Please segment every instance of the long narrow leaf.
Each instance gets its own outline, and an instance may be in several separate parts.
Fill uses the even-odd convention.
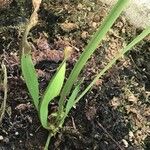
[[[40,109],[39,114],[42,125],[44,128],[48,129],[48,120],[47,122],[48,114],[48,105],[53,99],[59,95],[63,85],[65,77],[66,66],[66,62],[64,61],[61,66],[60,66],[58,70],[51,81],[50,82],[47,88],[43,98],[40,104],[40,108],[38,109]]]
[[[60,119],[58,115],[58,118],[57,117],[58,121],[59,123],[60,121],[59,126],[61,129],[63,125],[65,120],[68,115],[68,114],[75,104],[75,100],[79,92],[80,88],[81,81],[75,88],[72,93],[71,95],[67,101],[66,107],[65,108],[65,112],[62,118],[61,117],[61,122],[59,119]]]
[[[38,20],[38,16],[37,12],[40,6],[41,0],[32,0],[33,4],[34,10],[29,20],[29,21],[26,26],[23,35],[20,47],[21,53],[21,67],[24,78],[28,89],[30,93],[33,100],[35,106],[38,111],[39,99],[39,91],[38,80],[36,72],[32,61],[31,54],[32,49],[29,43],[28,42],[27,37],[29,33],[30,30],[37,24]]]
[[[84,79],[82,79],[77,85],[73,91],[71,95],[67,101],[66,103],[67,103],[65,108],[65,112],[62,118],[60,118],[61,120],[62,121],[58,120],[60,121],[59,125],[60,129],[64,123],[65,119],[68,115],[68,114],[73,107],[74,105],[75,107],[75,100],[79,92],[81,83],[82,83]]]
[[[106,34],[114,23],[121,13],[126,6],[129,2],[131,0],[118,0],[118,1],[104,21],[102,25],[98,28],[97,32],[95,33],[93,37],[88,44],[84,51],[75,65],[68,79],[63,88],[61,93],[61,97],[59,103],[59,112],[61,113],[63,110],[63,105],[65,97],[68,95],[73,85],[77,78],[87,61],[96,49],[100,43],[104,38]]]
[[[80,84],[78,85],[77,85],[75,89],[73,91],[71,95],[67,101],[67,104],[65,110],[65,115],[67,116],[72,107],[75,105],[75,98],[76,98],[78,93],[79,93],[80,88]]]
[[[87,93],[99,78],[103,75],[104,75],[104,73],[114,65],[116,61],[120,58],[133,47],[149,34],[150,34],[150,27],[146,27],[148,28],[146,29],[139,35],[129,44],[123,49],[117,53],[114,57],[102,71],[99,72],[101,73],[98,73],[94,79],[88,86],[80,95],[75,101],[76,104],[86,93]]]
[[[24,78],[28,89],[30,93],[33,100],[35,106],[37,110],[38,109],[39,101],[39,88],[37,75],[35,69],[30,55],[26,54],[22,54],[21,61],[21,67],[23,75]]]

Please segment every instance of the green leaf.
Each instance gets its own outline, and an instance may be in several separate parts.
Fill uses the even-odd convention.
[[[64,82],[66,69],[66,62],[64,61],[60,67],[59,66],[58,70],[50,82],[47,88],[43,98],[40,104],[39,113],[40,119],[43,127],[47,129],[48,129],[48,119],[47,121],[48,115],[48,106],[51,101],[60,94],[60,92]]]
[[[79,82],[73,91],[71,95],[67,101],[66,103],[67,103],[65,108],[65,112],[62,118],[61,119],[59,126],[61,128],[64,123],[65,119],[70,111],[73,107],[75,104],[75,100],[79,92],[81,83],[83,82],[83,79],[80,81]]]
[[[35,104],[36,109],[38,109],[39,101],[39,87],[37,75],[35,70],[34,65],[32,61],[31,55],[27,54],[22,54],[21,61],[21,65],[22,73],[28,89],[33,100],[34,106]]]
[[[78,76],[88,60],[97,48],[98,46],[102,41],[106,35],[106,34],[110,29],[112,25],[113,25],[116,20],[120,15],[123,10],[127,5],[130,1],[131,0],[118,0],[118,1],[114,6],[108,15],[105,19],[101,26],[99,26],[99,27],[91,39],[88,43],[88,44],[85,48],[85,49],[82,54],[81,54],[79,59],[76,63],[67,80],[64,86],[63,87],[60,98],[59,105],[59,112],[62,112],[64,108],[63,107],[62,103],[64,103],[65,97],[70,93],[70,89],[71,91],[73,85],[77,79]]]
[[[76,98],[78,93],[79,93],[81,82],[75,87],[75,88],[72,93],[67,102],[66,107],[65,115],[67,116],[71,109],[75,104],[75,100]]]
[[[102,77],[105,73],[107,71],[115,64],[118,59],[119,59],[129,51],[132,50],[133,47],[141,41],[148,35],[150,34],[150,26],[148,26],[145,30],[141,32],[138,36],[125,47],[117,53],[116,54],[112,60],[110,60],[110,62],[99,72],[93,80],[84,90],[75,101],[76,104],[88,91],[89,91],[98,79]]]

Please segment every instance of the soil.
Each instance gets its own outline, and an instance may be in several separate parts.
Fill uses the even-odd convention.
[[[150,117],[150,62],[150,37],[147,37],[129,53],[117,62],[94,86],[91,90],[77,105],[71,112],[65,122],[64,128],[52,140],[49,149],[54,150],[135,150],[146,150],[150,149],[149,134],[150,129],[149,125]],[[14,0],[12,1],[4,0],[2,5],[0,5],[0,37],[1,41],[0,48],[0,61],[4,61],[7,68],[8,86],[8,90],[7,105],[4,117],[0,126],[0,150],[43,150],[48,132],[41,127],[36,110],[33,106],[25,84],[21,74],[19,59],[19,47],[24,27],[26,22],[32,12],[31,2]],[[81,1],[64,0],[52,1],[44,0],[39,11],[39,23],[30,33],[29,40],[35,47],[32,54],[39,78],[41,93],[42,94],[55,71],[63,59],[63,50],[66,46],[70,46],[73,51],[72,55],[68,61],[68,70],[67,74],[69,74],[74,64],[77,60],[91,36],[107,14],[109,7],[97,0],[79,0]],[[116,22],[113,27],[95,53],[94,53],[80,76],[85,78],[82,88],[83,89],[90,83],[98,71],[104,67],[109,62],[116,52],[138,35],[141,31],[128,23],[123,14]],[[0,87],[0,105],[3,101],[4,91],[1,82]],[[50,105],[51,109],[57,106],[57,101]]]

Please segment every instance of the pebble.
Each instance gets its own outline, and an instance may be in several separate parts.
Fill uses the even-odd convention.
[[[131,0],[130,4],[128,6],[125,10],[124,13],[126,17],[130,22],[132,24],[136,27],[139,28],[147,28],[145,27],[150,26],[150,0]],[[118,1],[116,0],[99,0],[109,5],[113,5]]]
[[[124,145],[125,148],[126,146],[126,149],[129,145],[128,142],[124,139],[122,139],[122,141]]]
[[[15,132],[16,137],[18,134],[19,136],[19,132]]]
[[[28,134],[32,137],[33,137],[33,134],[32,133]]]
[[[133,132],[131,131],[129,131],[129,141],[132,141],[134,136]]]
[[[4,139],[2,135],[0,135],[0,141],[2,141]]]

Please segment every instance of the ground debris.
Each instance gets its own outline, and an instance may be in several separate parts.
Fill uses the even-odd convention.
[[[29,103],[25,104],[20,104],[15,107],[16,110],[23,111],[27,109],[29,109],[33,106]]]
[[[40,51],[36,51],[32,53],[32,57],[34,62],[37,63],[41,62],[42,61],[53,61],[57,63],[60,61],[62,61],[64,57],[64,53],[62,51],[52,50],[47,49],[47,50]]]
[[[3,9],[7,7],[11,4],[13,0],[0,0],[0,9]]]
[[[64,128],[71,127],[81,134],[72,134],[70,128],[67,133],[61,134],[60,139],[56,136],[50,146],[50,149],[64,149],[68,150],[81,149],[86,149],[95,150],[100,149],[105,150],[118,149],[119,145],[126,149],[137,149],[136,146],[141,146],[149,131],[149,95],[145,93],[146,89],[150,89],[149,82],[149,48],[149,37],[143,42],[143,46],[136,47],[135,49],[122,59],[116,62],[116,63],[103,78],[99,79],[89,93],[77,104],[76,109],[71,111],[64,124]],[[84,48],[87,44],[89,39],[96,30],[96,28],[101,22],[106,15],[108,8],[104,4],[99,1],[89,0],[77,1],[61,0],[57,1],[53,0],[49,1],[45,0],[39,12],[39,23],[30,33],[28,39],[33,45],[32,56],[38,76],[41,93],[43,93],[55,71],[64,58],[64,50],[67,46],[74,50],[67,63],[67,73],[69,74],[78,58],[84,50]],[[9,86],[8,97],[8,104],[11,109],[10,115],[8,115],[8,109],[4,120],[0,132],[4,139],[3,141],[4,147],[8,145],[10,149],[31,149],[42,150],[44,146],[47,137],[47,133],[41,126],[36,111],[30,103],[31,99],[26,86],[21,77],[20,61],[19,50],[20,34],[15,34],[18,29],[8,29],[1,33],[2,37],[2,54],[4,51],[6,65],[8,70],[8,82]],[[120,16],[111,30],[92,56],[81,75],[85,77],[85,81],[81,87],[82,91],[91,81],[95,76],[113,57],[117,52],[133,39],[139,32],[124,19]],[[8,18],[3,24],[4,27],[12,23],[11,17],[15,19],[12,11],[16,5],[19,10],[17,3],[23,1],[14,0],[9,10],[11,18],[9,18],[7,10],[5,13]],[[31,11],[31,1],[26,0],[27,6],[25,10],[27,13],[26,19]],[[129,89],[132,93],[127,93],[125,89],[129,84]],[[133,55],[134,65],[128,56]],[[50,110],[55,107],[49,106]],[[17,16],[22,16],[19,12]],[[32,132],[33,137],[29,136]],[[146,96],[142,95],[144,91]],[[133,82],[133,78],[137,83]],[[55,145],[56,142],[60,143]]]
[[[63,23],[60,25],[61,29],[67,32],[70,32],[71,31],[79,28],[77,24],[73,23],[65,22],[67,23]]]

